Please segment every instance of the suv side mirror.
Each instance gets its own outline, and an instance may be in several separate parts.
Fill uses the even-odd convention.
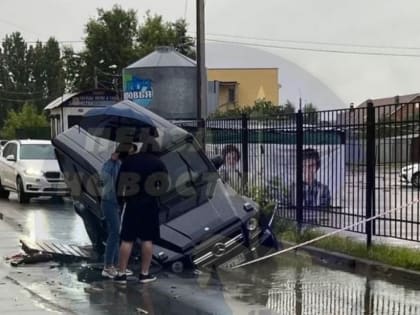
[[[219,155],[216,156],[212,158],[211,159],[212,162],[216,169],[219,169],[223,164],[223,158]]]
[[[14,155],[12,154],[11,154],[7,156],[6,159],[8,161],[16,161],[16,159]]]

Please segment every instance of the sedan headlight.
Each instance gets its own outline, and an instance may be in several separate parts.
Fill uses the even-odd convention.
[[[246,226],[248,230],[248,231],[252,232],[256,230],[258,226],[258,220],[255,218],[251,218],[247,221]]]
[[[44,174],[40,171],[35,169],[28,169],[24,170],[25,175],[32,176],[41,176]]]

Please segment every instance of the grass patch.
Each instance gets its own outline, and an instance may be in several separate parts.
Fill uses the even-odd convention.
[[[310,246],[321,248],[326,250],[346,254],[355,257],[367,259],[394,266],[417,271],[420,271],[420,250],[413,249],[405,247],[394,246],[383,244],[373,244],[369,250],[364,242],[357,241],[348,237],[342,237],[334,235],[311,244]],[[306,229],[299,235],[296,226],[290,223],[281,222],[275,226],[275,230],[279,239],[291,242],[298,243],[304,242],[325,234],[315,229]]]

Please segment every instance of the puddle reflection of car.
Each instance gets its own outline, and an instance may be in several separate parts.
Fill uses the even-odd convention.
[[[263,243],[269,245],[269,241],[275,239],[262,223],[261,215],[255,203],[239,195],[221,181],[216,168],[222,163],[220,158],[209,160],[191,134],[134,103],[125,101],[112,106],[126,112],[133,111],[130,116],[139,116],[129,123],[142,125],[142,118],[153,122],[157,134],[154,140],[160,147],[159,156],[167,168],[171,182],[165,194],[159,198],[160,208],[160,239],[155,243],[153,257],[156,262],[164,266],[170,266],[174,271],[193,267],[228,266],[242,262],[248,258],[253,258],[263,249],[267,248]],[[83,220],[88,234],[95,249],[101,253],[106,237],[106,231],[100,208],[100,198],[99,171],[103,164],[110,156],[117,144],[114,140],[104,138],[79,126],[75,126],[55,137],[53,142],[60,165],[67,182],[71,189],[75,210]],[[128,120],[120,119],[125,122],[126,133],[135,132],[127,126]],[[110,125],[115,126],[115,118]],[[102,124],[99,129],[106,130]],[[138,146],[143,145],[137,141]]]
[[[50,196],[64,196],[68,195],[69,191],[61,172],[54,152],[54,149],[49,140],[11,140],[4,145],[0,158],[0,197],[7,198],[11,190],[17,192],[19,203],[28,203],[31,197]]]
[[[419,163],[415,163],[402,168],[400,175],[401,182],[407,184],[412,184],[413,187],[420,188],[420,165]]]

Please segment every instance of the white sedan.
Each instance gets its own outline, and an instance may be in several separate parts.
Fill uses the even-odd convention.
[[[412,183],[413,187],[420,188],[420,163],[415,163],[404,167],[403,167],[400,174],[401,182],[408,183]]]

